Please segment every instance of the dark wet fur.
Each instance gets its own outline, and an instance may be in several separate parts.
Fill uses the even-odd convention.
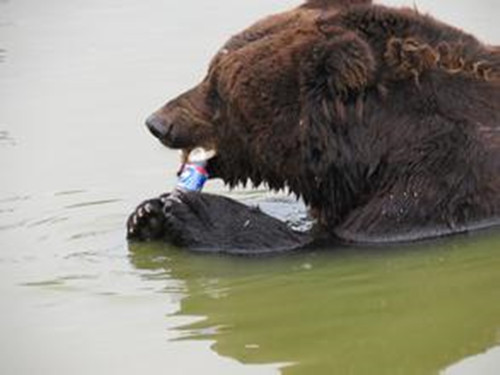
[[[264,213],[257,207],[250,207],[225,197],[203,193],[174,191],[176,192],[144,202],[129,219],[127,224],[129,239],[139,241],[163,240],[180,247],[184,247],[199,252],[226,253],[252,255],[265,255],[269,253],[276,253],[301,250],[311,243],[312,239],[308,233],[304,233],[290,229],[285,223]],[[144,211],[146,206],[149,206],[148,212]]]
[[[176,137],[189,147],[207,144],[216,146],[220,154],[209,167],[230,186],[250,182],[256,186],[264,183],[272,189],[288,189],[305,201],[316,215],[319,231],[347,242],[383,242],[410,241],[468,231],[497,221],[500,216],[500,48],[484,45],[471,35],[407,8],[396,9],[372,5],[367,1],[312,1],[295,10],[268,18],[230,39],[212,62],[207,77],[200,85],[157,111],[158,117],[169,121],[172,131],[164,144],[175,144]],[[218,209],[219,220],[225,210]],[[183,221],[189,227],[196,222]],[[213,222],[216,216],[204,218]],[[228,226],[227,236],[234,227]]]

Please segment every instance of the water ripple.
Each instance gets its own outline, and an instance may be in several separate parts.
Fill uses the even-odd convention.
[[[16,145],[16,143],[15,139],[11,136],[9,132],[5,130],[0,130],[0,145],[12,146]],[[3,60],[3,57],[2,50],[0,50],[0,62],[4,61]]]
[[[0,203],[9,203],[14,202],[25,201],[30,199],[30,196],[24,195],[22,196],[15,196],[3,198],[0,198]]]
[[[69,217],[56,216],[52,216],[50,217],[38,220],[34,222],[28,224],[28,227],[35,227],[43,225],[51,225],[67,221]]]
[[[100,200],[87,202],[77,203],[65,206],[64,208],[66,209],[70,209],[86,207],[91,206],[102,205],[119,202],[123,200],[120,199],[108,199],[104,200]]]
[[[67,190],[54,193],[54,196],[65,196],[81,194],[86,193],[87,191],[83,189],[75,189],[73,190]]]

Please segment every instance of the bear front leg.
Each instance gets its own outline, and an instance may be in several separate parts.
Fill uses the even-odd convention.
[[[250,207],[226,197],[196,192],[175,192],[169,196],[164,205],[167,232],[164,238],[175,245],[196,251],[238,254],[261,254],[283,252],[297,250],[312,242],[309,234],[295,231],[291,229],[284,223],[264,213],[255,207]]]
[[[238,254],[261,254],[291,251],[301,249],[313,241],[310,234],[292,230],[284,223],[264,213],[257,208],[247,206],[228,198],[204,193],[176,191],[156,199],[147,201],[140,205],[130,217],[128,223],[129,239],[136,240],[163,240],[176,246],[186,248],[195,251]]]

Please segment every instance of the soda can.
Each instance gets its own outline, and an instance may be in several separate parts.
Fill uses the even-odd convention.
[[[181,173],[180,173],[177,185],[177,188],[181,190],[197,192],[201,191],[203,187],[209,176],[204,166],[197,163],[186,163],[183,168]]]

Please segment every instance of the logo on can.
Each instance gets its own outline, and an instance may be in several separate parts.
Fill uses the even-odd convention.
[[[203,187],[209,176],[205,168],[199,165],[192,163],[187,163],[184,167],[181,173],[177,184],[177,188],[188,191],[201,191]]]

